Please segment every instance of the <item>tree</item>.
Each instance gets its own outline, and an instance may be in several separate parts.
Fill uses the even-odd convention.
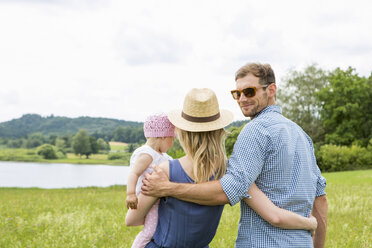
[[[32,148],[37,147],[43,144],[44,142],[44,138],[42,134],[43,133],[35,133],[28,135],[28,137],[26,143],[26,148]]]
[[[245,125],[245,124],[240,127],[230,127],[227,131],[227,136],[225,142],[225,146],[227,157],[230,157],[231,153],[232,154],[234,146],[236,142],[238,136]]]
[[[128,153],[130,153],[134,152],[135,148],[134,150],[134,146],[132,143],[128,145],[127,149]]]
[[[89,139],[91,149],[90,153],[91,151],[91,154],[95,154],[98,153],[99,149],[99,144],[97,142],[96,138],[92,136],[90,136]]]
[[[350,67],[344,71],[338,68],[331,72],[329,76],[329,84],[320,91],[317,95],[322,104],[321,116],[323,125],[326,129],[327,133],[325,137],[325,142],[338,145],[350,145],[354,144],[366,147],[372,136],[372,73],[369,78],[361,77],[357,74],[353,68]]]
[[[48,141],[47,141],[49,144],[56,145],[56,140],[58,137],[59,136],[52,134],[54,135],[49,135]]]
[[[61,139],[65,142],[64,146],[67,150],[67,148],[72,148],[72,145],[73,135],[63,135],[65,136],[60,136],[59,139]]]
[[[90,139],[86,131],[87,130],[82,129],[73,137],[72,146],[74,153],[79,156],[84,155],[87,157],[85,158],[89,158],[89,155],[92,154],[91,144]]]
[[[291,70],[288,75],[283,80],[284,85],[279,87],[277,95],[278,101],[283,110],[283,115],[295,122],[311,137],[314,142],[324,141],[324,129],[321,124],[320,114],[321,104],[315,96],[323,87],[327,86],[327,73],[315,65],[310,65],[302,71]]]
[[[37,149],[37,154],[42,156],[45,159],[55,159],[57,158],[57,154],[56,149],[53,145],[47,144],[46,144],[39,146]]]
[[[129,143],[140,143],[145,142],[145,138],[143,132],[143,128],[139,127],[126,127],[120,126],[114,131],[113,136],[113,140],[116,141],[124,142]]]
[[[117,128],[116,129],[113,134],[113,140],[117,141],[126,142],[128,141],[129,132],[128,132],[129,130],[127,128],[120,126]]]
[[[58,138],[55,140],[55,144],[57,151],[58,152],[63,153],[61,154],[66,155],[66,141],[64,139]]]
[[[24,142],[24,140],[20,138],[21,139],[13,139],[8,141],[7,146],[10,148],[18,148],[22,147],[22,146]]]
[[[110,146],[104,139],[100,138],[98,138],[97,141],[99,148],[99,150],[108,151],[110,150]]]

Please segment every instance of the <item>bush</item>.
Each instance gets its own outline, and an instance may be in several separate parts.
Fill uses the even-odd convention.
[[[6,149],[0,149],[0,160],[3,161],[20,161],[31,162],[40,160],[40,156],[35,153],[34,149],[32,150],[20,148],[16,149],[8,149],[4,148]]]
[[[230,157],[231,153],[232,154],[234,146],[236,142],[237,138],[239,135],[244,126],[243,124],[241,127],[231,127],[227,130],[226,134],[227,133],[225,142],[225,146],[227,157]]]
[[[36,149],[31,149],[33,150],[28,150],[26,151],[26,155],[36,155],[37,154],[35,150]]]
[[[62,159],[67,158],[67,156],[64,152],[60,151],[57,151],[56,155],[58,159]]]
[[[128,160],[130,156],[130,154],[128,153],[118,152],[114,152],[116,153],[111,153],[108,155],[108,159],[111,160]]]
[[[178,139],[175,139],[174,142],[173,146],[167,151],[167,154],[173,158],[173,159],[177,159],[183,157],[185,155],[185,151],[184,153],[182,146],[181,147],[180,143]]]
[[[37,148],[37,154],[42,156],[45,159],[57,159],[57,155],[56,148],[53,146],[49,144],[45,144],[40,146]]]
[[[345,146],[327,145],[323,145],[316,152],[317,161],[319,168],[323,171],[331,172],[334,171],[357,170],[358,169],[372,169],[372,149],[353,145],[350,147]]]

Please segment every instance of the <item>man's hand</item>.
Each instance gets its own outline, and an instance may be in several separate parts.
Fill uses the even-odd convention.
[[[127,194],[126,202],[128,210],[129,208],[132,209],[137,209],[138,199],[136,195],[137,194],[131,193],[133,194]]]
[[[143,194],[146,195],[157,197],[163,197],[168,196],[169,191],[171,182],[170,182],[168,177],[164,171],[160,168],[157,166],[153,166],[154,170],[153,173],[147,174],[146,174],[144,179],[143,180],[143,185],[141,189]]]

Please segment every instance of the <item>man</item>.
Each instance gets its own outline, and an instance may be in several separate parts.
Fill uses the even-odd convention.
[[[170,182],[158,168],[154,174],[146,177],[142,190],[144,194],[159,196],[170,196],[204,205],[235,204],[241,201],[241,216],[236,243],[236,247],[313,247],[324,247],[326,228],[327,204],[325,193],[325,182],[316,163],[311,139],[304,132],[298,125],[284,117],[279,106],[275,104],[276,87],[274,73],[269,64],[250,63],[239,69],[236,74],[236,89],[231,92],[239,105],[244,116],[252,118],[250,122],[243,128],[235,144],[233,152],[229,160],[227,173],[220,180],[199,184],[178,184]],[[311,212],[317,219],[318,227],[315,235],[312,239],[308,231],[280,229],[271,225],[265,221],[247,205],[241,200],[246,197],[251,197],[246,193],[254,182],[271,200],[277,206],[297,213],[304,216],[309,216]]]

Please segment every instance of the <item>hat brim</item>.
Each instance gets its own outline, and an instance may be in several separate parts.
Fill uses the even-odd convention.
[[[195,132],[202,132],[211,131],[223,128],[230,124],[233,120],[233,114],[231,111],[227,110],[220,110],[220,116],[217,120],[209,122],[195,122],[189,121],[183,118],[182,115],[182,110],[174,110],[168,113],[168,118],[171,123],[178,128],[186,131]]]

